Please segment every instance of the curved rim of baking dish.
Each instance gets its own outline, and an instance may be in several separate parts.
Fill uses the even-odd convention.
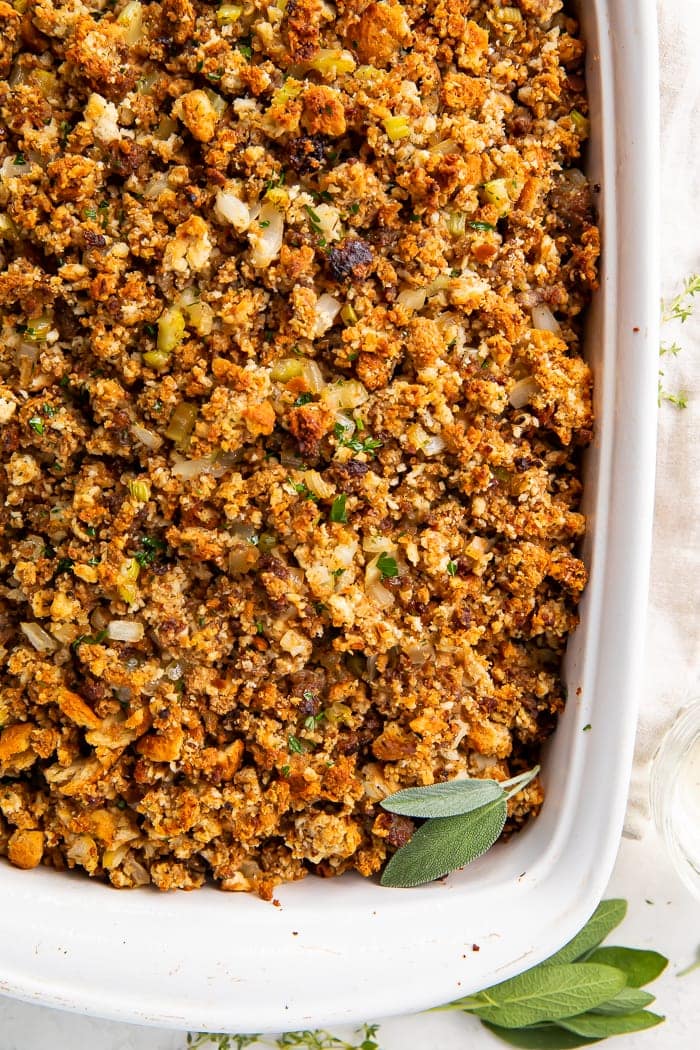
[[[60,876],[41,868],[30,874],[3,867],[0,878],[3,895],[0,993],[73,1011],[139,1023],[205,1031],[277,1031],[359,1022],[371,1017],[423,1010],[510,976],[550,955],[585,922],[605,890],[617,851],[632,760],[645,619],[653,509],[658,333],[658,82],[655,10],[642,0],[619,6],[597,0],[589,7],[599,42],[591,61],[604,86],[600,118],[604,167],[603,222],[606,246],[602,285],[596,309],[604,309],[604,379],[599,385],[598,417],[617,424],[597,436],[592,454],[598,469],[589,555],[593,573],[581,614],[587,625],[574,656],[567,658],[569,687],[580,681],[555,737],[544,774],[549,781],[567,772],[563,794],[550,798],[537,822],[510,842],[444,882],[415,890],[388,891],[356,876],[280,889],[280,907],[204,889],[195,895],[124,894],[70,875]]]

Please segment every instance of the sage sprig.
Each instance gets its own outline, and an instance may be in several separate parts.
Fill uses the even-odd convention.
[[[540,767],[536,765],[532,770],[502,782],[489,779],[463,779],[425,787],[404,789],[389,796],[382,801],[381,806],[390,812],[425,820],[408,842],[396,852],[385,867],[381,880],[383,886],[407,888],[425,884],[469,863],[485,853],[500,838],[507,816],[507,802],[537,776]]]
[[[611,1036],[645,1030],[661,1023],[665,1019],[647,1009],[654,1001],[654,996],[639,987],[657,978],[667,965],[667,960],[657,952],[610,946],[600,947],[601,943],[622,920],[626,912],[626,902],[621,900],[602,901],[584,928],[560,950],[540,964],[511,979],[439,1008],[443,1010],[460,1010],[477,1016],[489,1030],[507,1044],[527,1050],[571,1050]]]

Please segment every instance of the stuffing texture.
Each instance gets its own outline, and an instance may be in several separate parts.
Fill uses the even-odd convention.
[[[399,788],[467,776],[506,778],[534,764],[565,702],[559,664],[587,576],[575,550],[584,530],[578,458],[592,431],[590,372],[580,354],[581,314],[596,283],[598,240],[588,184],[577,167],[588,126],[579,28],[557,0],[429,0],[423,4],[393,0],[252,0],[220,6],[199,0],[104,4],[101,0],[0,0],[0,663],[0,852],[18,867],[80,868],[119,887],[195,888],[206,881],[270,897],[278,882],[354,869],[369,877],[411,836],[412,823],[381,811],[379,800]],[[510,804],[509,831],[537,812],[544,796],[538,779]]]

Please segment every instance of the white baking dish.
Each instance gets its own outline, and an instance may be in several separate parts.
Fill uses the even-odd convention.
[[[568,648],[567,669],[569,703],[545,761],[547,800],[540,818],[524,832],[443,883],[409,891],[389,890],[354,876],[328,881],[313,879],[280,889],[280,907],[212,890],[164,895],[148,891],[118,892],[85,879],[40,869],[28,874],[0,864],[0,992],[67,1009],[163,1026],[224,1031],[279,1031],[417,1010],[463,995],[532,965],[560,946],[585,921],[604,891],[615,857],[622,822],[634,739],[652,520],[657,368],[657,95],[655,6],[647,0],[587,0],[581,12],[588,41],[593,138],[588,168],[599,186],[606,261],[601,289],[591,314],[587,347],[597,382],[597,432],[587,463],[586,506],[590,524],[585,557],[592,571],[579,629]]]

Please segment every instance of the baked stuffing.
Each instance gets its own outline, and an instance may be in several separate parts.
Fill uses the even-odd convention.
[[[591,435],[591,376],[580,352],[581,313],[595,284],[599,247],[588,184],[577,166],[588,126],[579,26],[557,0],[430,0],[426,3],[355,0],[162,1],[0,0],[0,202],[2,342],[0,365],[1,539],[0,852],[19,867],[79,868],[118,887],[195,888],[207,881],[269,897],[280,881],[354,870],[370,877],[412,833],[412,821],[379,810],[378,801],[399,788],[467,776],[509,777],[534,763],[565,702],[559,664],[587,573],[574,551],[583,533],[579,455]],[[509,807],[511,831],[539,809],[543,790],[536,780]]]

